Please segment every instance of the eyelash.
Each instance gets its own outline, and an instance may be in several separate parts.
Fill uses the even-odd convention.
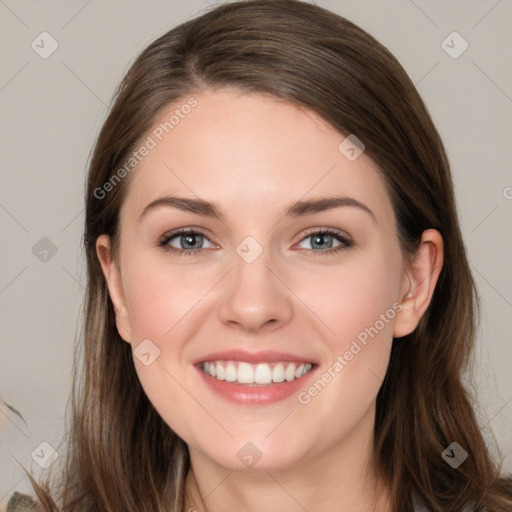
[[[336,254],[351,247],[353,243],[350,239],[344,236],[339,232],[333,229],[327,228],[323,229],[314,229],[307,232],[299,242],[299,243],[312,236],[313,235],[330,235],[343,244],[335,248],[324,250],[302,249],[299,251],[306,251],[311,253],[315,256],[332,255]],[[180,229],[163,236],[158,243],[158,246],[164,250],[179,256],[187,256],[194,255],[206,249],[179,249],[168,245],[169,241],[181,235],[190,234],[199,235],[204,237],[211,242],[205,234],[199,231],[192,229]]]

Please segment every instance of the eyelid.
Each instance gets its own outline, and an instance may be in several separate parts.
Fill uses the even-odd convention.
[[[291,247],[294,247],[305,240],[313,234],[324,234],[332,236],[338,239],[342,246],[316,251],[312,249],[298,249],[299,252],[304,251],[316,255],[325,255],[334,254],[342,250],[350,247],[354,245],[354,240],[349,234],[336,228],[328,227],[312,227],[301,233],[301,238]],[[167,245],[170,240],[190,233],[203,236],[211,243],[218,246],[205,232],[202,228],[197,228],[193,226],[183,228],[177,228],[166,233],[159,238],[157,245],[168,251],[177,255],[193,255],[204,251],[207,249],[180,249]]]
[[[197,228],[193,226],[182,228],[178,228],[174,230],[171,230],[165,233],[160,237],[158,241],[159,243],[163,242],[167,242],[171,239],[177,237],[181,235],[189,234],[189,233],[202,235],[207,239],[213,244],[218,245],[211,238],[202,228]]]
[[[346,232],[342,230],[335,228],[324,226],[325,227],[319,226],[320,227],[309,228],[304,232],[302,232],[299,242],[303,241],[306,238],[312,234],[317,233],[321,233],[333,235],[337,235],[347,240],[347,242],[353,243],[353,238]]]

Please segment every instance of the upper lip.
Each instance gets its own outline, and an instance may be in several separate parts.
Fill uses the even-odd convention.
[[[249,351],[237,349],[232,349],[211,353],[196,360],[193,364],[197,364],[209,361],[216,361],[220,360],[229,361],[243,361],[251,363],[270,362],[285,362],[316,363],[313,358],[305,357],[289,353],[268,350],[260,351]]]

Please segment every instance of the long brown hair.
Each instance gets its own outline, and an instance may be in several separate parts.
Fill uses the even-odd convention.
[[[75,379],[71,401],[71,414],[61,481],[50,491],[49,480],[41,488],[33,481],[43,511],[72,511],[145,512],[184,511],[185,480],[190,464],[188,448],[156,412],[143,391],[136,374],[130,345],[123,341],[116,328],[114,312],[95,249],[96,238],[106,232],[113,241],[113,257],[117,257],[119,211],[131,179],[112,180],[163,110],[208,88],[234,87],[243,92],[266,94],[315,112],[342,134],[356,134],[383,175],[396,215],[400,243],[405,258],[413,254],[424,229],[436,228],[444,238],[445,261],[430,305],[414,333],[393,342],[390,365],[378,395],[374,433],[374,469],[390,490],[392,511],[401,512],[413,509],[413,495],[431,511],[461,510],[464,503],[473,503],[476,510],[507,511],[512,510],[512,482],[500,476],[477,423],[469,391],[463,386],[463,376],[470,363],[478,316],[478,300],[458,222],[451,173],[443,145],[424,104],[405,71],[385,47],[353,23],[318,6],[296,0],[252,0],[223,4],[167,32],[148,46],[133,63],[116,92],[113,105],[96,142],[90,163],[86,194],[85,247],[87,262],[87,286],[82,337],[75,354]],[[454,440],[470,454],[463,464],[454,470],[443,459],[441,454]]]

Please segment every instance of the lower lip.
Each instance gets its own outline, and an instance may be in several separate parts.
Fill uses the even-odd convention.
[[[207,385],[217,394],[223,398],[238,404],[248,404],[261,405],[274,403],[286,399],[304,389],[309,378],[316,370],[318,366],[316,364],[307,374],[290,382],[286,381],[267,385],[260,385],[242,384],[235,382],[228,382],[224,380],[219,380],[206,374],[200,367],[196,366],[196,368]]]

